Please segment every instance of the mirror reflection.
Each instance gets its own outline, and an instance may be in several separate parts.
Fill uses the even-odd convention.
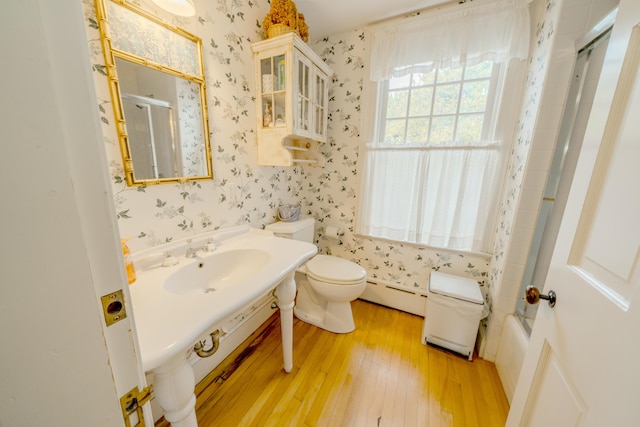
[[[213,178],[208,129],[204,74],[200,39],[176,27],[171,26],[125,0],[96,0],[97,10],[110,83],[127,185],[146,185],[189,181]]]
[[[143,180],[178,177],[194,177],[207,175],[206,153],[204,147],[203,120],[199,94],[199,84],[119,58],[115,58],[120,82],[120,89],[129,144],[134,166],[135,178]]]

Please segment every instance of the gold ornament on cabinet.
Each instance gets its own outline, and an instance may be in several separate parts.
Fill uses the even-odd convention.
[[[309,38],[309,28],[305,21],[304,15],[298,12],[294,1],[290,0],[271,0],[270,10],[265,17],[263,21],[263,28],[269,39],[284,34],[292,32],[297,33],[304,42],[308,42]]]

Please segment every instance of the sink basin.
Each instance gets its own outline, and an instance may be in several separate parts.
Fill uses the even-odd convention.
[[[234,316],[256,300],[278,287],[286,287],[295,269],[318,252],[316,246],[310,243],[277,237],[270,232],[243,225],[206,233],[189,242],[184,238],[134,253],[134,262],[136,266],[137,280],[129,287],[131,294],[143,366],[146,372],[160,369],[176,357],[180,357],[209,330]],[[200,258],[183,258],[189,244],[197,248],[212,239],[217,243],[217,249],[212,252],[199,252]],[[177,257],[180,263],[163,268],[162,263],[167,252]]]
[[[195,260],[191,263],[185,265],[167,277],[164,283],[165,290],[173,294],[190,295],[215,292],[236,284],[248,278],[266,266],[271,257],[268,252],[258,249],[238,249],[221,252],[217,252]]]

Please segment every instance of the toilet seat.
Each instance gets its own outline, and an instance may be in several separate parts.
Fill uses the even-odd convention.
[[[355,263],[341,258],[325,255],[317,255],[306,263],[306,272],[308,276],[316,280],[333,284],[346,285],[352,285],[361,283],[366,277],[366,271],[362,267]]]

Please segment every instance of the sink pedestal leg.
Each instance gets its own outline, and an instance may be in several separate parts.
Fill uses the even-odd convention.
[[[284,360],[284,371],[291,372],[293,365],[292,357],[293,337],[293,314],[294,302],[296,291],[296,285],[294,279],[294,272],[289,277],[285,278],[276,288],[276,296],[278,300],[278,304],[280,311],[282,339],[283,356]]]
[[[195,379],[192,367],[188,362],[184,354],[181,353],[165,364],[153,370],[155,376],[153,387],[155,396],[159,404],[163,409],[166,420],[170,422],[172,427],[198,427],[195,411],[195,407],[196,399],[194,394],[195,384]]]

